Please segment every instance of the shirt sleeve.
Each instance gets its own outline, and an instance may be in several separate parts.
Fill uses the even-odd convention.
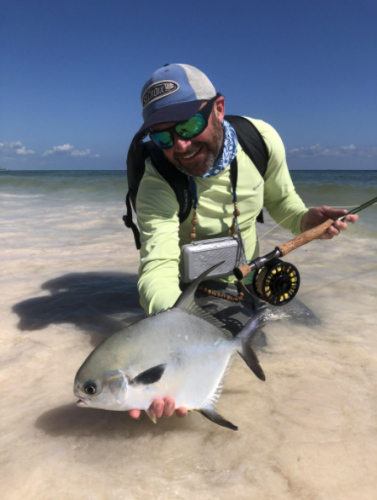
[[[265,176],[264,193],[264,205],[269,213],[276,223],[289,230],[296,236],[301,234],[301,222],[303,215],[307,212],[307,208],[300,197],[297,193],[293,184],[287,165],[284,145],[279,135],[273,127],[260,120],[253,120],[253,122],[260,132],[266,144],[269,155],[269,160]]]
[[[178,202],[172,189],[168,184],[158,173],[147,158],[145,173],[139,187],[136,204],[138,225],[140,230],[141,246],[138,289],[140,296],[140,303],[148,316],[173,306],[181,293],[179,286],[179,264],[180,258],[179,235]]]

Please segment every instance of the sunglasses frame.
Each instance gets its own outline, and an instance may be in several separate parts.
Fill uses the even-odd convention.
[[[187,120],[181,121],[177,123],[173,126],[169,128],[161,130],[155,132],[149,131],[148,135],[154,144],[161,149],[168,149],[174,146],[174,134],[176,134],[181,138],[185,140],[190,140],[199,135],[207,128],[210,115],[212,111],[215,102],[219,97],[223,97],[221,93],[217,93],[216,96],[209,100],[203,108],[201,109],[194,115]],[[202,130],[190,137],[182,137],[176,129],[176,127],[186,122],[198,114],[201,114],[205,122],[205,125]],[[168,146],[164,147],[160,146],[153,138],[153,134],[154,135],[163,132],[167,132],[171,135],[172,144]]]

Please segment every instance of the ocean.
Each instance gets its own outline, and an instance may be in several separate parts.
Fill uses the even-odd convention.
[[[122,219],[127,188],[126,171],[0,171],[0,256],[1,318],[0,383],[2,398],[0,413],[0,497],[9,500],[26,499],[112,500],[167,499],[350,500],[375,500],[377,488],[377,406],[375,394],[377,383],[377,204],[360,213],[360,221],[332,240],[316,240],[285,257],[299,269],[302,283],[297,297],[317,316],[319,323],[311,326],[285,321],[269,323],[265,329],[267,345],[258,349],[258,356],[267,378],[264,384],[256,379],[240,358],[235,360],[218,406],[220,413],[240,427],[238,433],[218,427],[194,412],[184,419],[162,419],[154,426],[144,414],[138,422],[123,413],[77,408],[72,390],[76,370],[95,346],[118,329],[143,317],[137,295],[138,252],[135,248],[131,231],[125,228]],[[377,171],[290,171],[294,184],[307,206],[329,205],[344,208],[357,206],[377,196]],[[277,226],[266,213],[266,223],[258,227],[262,255],[293,236]]]

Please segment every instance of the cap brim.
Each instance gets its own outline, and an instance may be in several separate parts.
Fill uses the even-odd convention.
[[[205,100],[197,100],[183,103],[164,107],[154,113],[147,118],[142,126],[138,131],[137,136],[141,136],[151,127],[155,125],[166,123],[177,122],[187,120],[196,114]]]

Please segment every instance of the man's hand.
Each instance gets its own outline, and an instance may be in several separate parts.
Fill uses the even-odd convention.
[[[159,398],[153,401],[152,405],[150,407],[150,411],[154,414],[156,418],[165,417],[170,417],[174,414],[175,406],[175,401],[172,397],[168,397],[164,399]],[[177,417],[182,418],[187,415],[187,410],[185,407],[181,407],[176,410]],[[130,416],[135,419],[139,418],[141,411],[139,410],[130,410],[129,413]]]
[[[301,227],[302,233],[317,226],[330,218],[334,220],[348,213],[347,210],[336,209],[326,206],[322,206],[309,209],[302,218]],[[335,221],[333,225],[332,224],[324,234],[319,237],[319,239],[330,239],[337,235],[342,231],[347,229],[347,225],[346,221],[352,223],[356,222],[359,219],[357,214],[346,216],[345,221]]]

